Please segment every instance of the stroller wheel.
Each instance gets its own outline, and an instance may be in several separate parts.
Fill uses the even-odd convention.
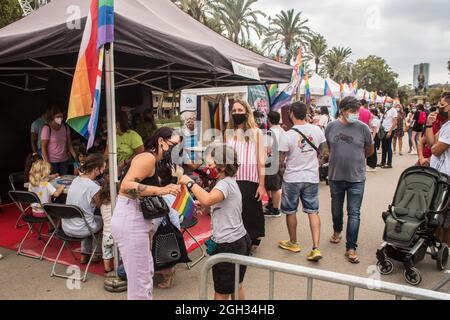
[[[406,269],[404,272],[404,277],[407,282],[412,285],[418,285],[422,281],[422,277],[418,269],[414,267],[412,267],[409,272]]]
[[[448,245],[443,243],[439,249],[436,256],[436,261],[437,269],[440,270],[445,270],[447,266],[449,251]]]
[[[380,274],[385,275],[391,274],[394,268],[394,266],[391,260],[387,259],[385,259],[384,267],[383,265],[379,260],[377,263],[377,268],[380,273]]]

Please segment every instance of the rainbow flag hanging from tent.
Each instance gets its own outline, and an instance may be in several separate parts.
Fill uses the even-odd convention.
[[[181,184],[181,191],[177,196],[175,200],[172,205],[172,208],[176,211],[181,215],[183,216],[183,219],[190,219],[192,218],[195,211],[195,205],[194,201],[192,197],[185,186]]]
[[[208,104],[210,119],[210,123],[211,129],[214,129],[221,130],[220,111],[220,105],[215,103],[216,102],[209,101]]]
[[[328,84],[328,83],[325,79],[324,90],[324,96],[328,96],[331,97],[332,101],[332,108],[331,113],[333,118],[336,116],[337,112],[337,104],[336,99],[333,94],[329,85]]]
[[[103,46],[105,43],[112,42],[114,38],[114,17],[113,0],[91,0],[90,9],[86,22],[83,34],[75,72],[73,78],[68,110],[68,125],[88,140],[87,149],[93,146],[98,120],[98,116],[100,107],[101,87],[103,68],[103,61],[104,53]]]
[[[284,106],[290,104],[292,98],[296,95],[298,87],[299,87],[304,76],[304,67],[302,63],[302,50],[300,46],[298,53],[297,60],[292,73],[291,81],[287,87],[283,91],[278,94],[271,105],[271,110],[278,111]]]
[[[305,81],[305,100],[307,105],[309,105],[311,101],[311,94],[310,90],[309,79],[307,74],[306,73],[304,77]]]

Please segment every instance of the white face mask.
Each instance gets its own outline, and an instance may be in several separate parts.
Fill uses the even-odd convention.
[[[55,118],[55,122],[59,125],[61,125],[63,121],[63,118],[57,117],[59,118]]]

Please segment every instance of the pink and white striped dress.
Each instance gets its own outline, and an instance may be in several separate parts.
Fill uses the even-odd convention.
[[[258,167],[257,156],[257,152],[256,143],[252,141],[238,141],[234,139],[228,142],[227,144],[235,149],[240,165],[236,175],[236,180],[241,181],[249,181],[259,183]]]

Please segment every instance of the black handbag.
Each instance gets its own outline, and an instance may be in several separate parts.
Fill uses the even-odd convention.
[[[162,196],[145,196],[141,201],[141,208],[143,215],[144,219],[154,219],[164,217],[169,214],[170,209],[165,201]]]
[[[154,262],[154,270],[160,270],[169,268],[179,263],[186,263],[191,261],[188,256],[187,250],[184,242],[184,238],[180,230],[174,226],[168,217],[165,217],[153,237],[152,253]]]

